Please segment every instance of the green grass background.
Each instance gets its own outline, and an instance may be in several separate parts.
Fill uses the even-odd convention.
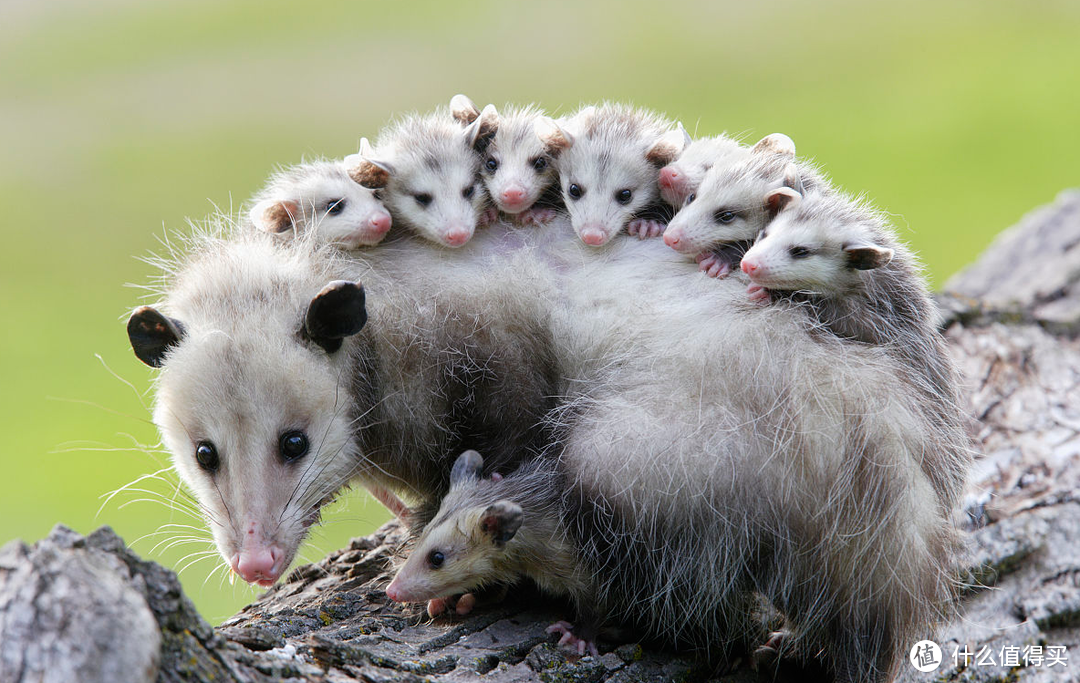
[[[156,541],[192,533],[172,527],[162,536],[138,539],[167,523],[202,525],[134,493],[116,497],[97,515],[100,495],[165,465],[147,409],[152,372],[133,359],[124,332],[125,314],[141,300],[125,283],[146,283],[152,270],[134,258],[153,250],[164,229],[184,230],[185,219],[237,204],[257,189],[273,165],[315,155],[345,155],[396,112],[432,107],[463,91],[478,102],[535,101],[558,113],[602,97],[630,101],[666,112],[702,135],[726,131],[755,139],[773,131],[785,131],[845,189],[866,193],[894,216],[899,229],[923,256],[936,285],[969,261],[1003,228],[1080,179],[1080,4],[1073,2],[650,2],[347,2],[55,0],[45,3],[10,0],[0,6],[0,215],[3,257],[0,273],[0,417],[0,539],[38,539],[59,521],[85,532],[109,523],[141,553],[174,567],[200,544],[154,549]],[[339,503],[305,555],[314,560],[388,517],[382,509],[358,494]],[[185,586],[205,615],[216,623],[256,595],[254,590],[210,577],[212,558],[183,572]],[[150,482],[148,488],[169,497],[167,484]]]

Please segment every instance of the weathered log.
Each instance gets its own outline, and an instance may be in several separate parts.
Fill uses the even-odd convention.
[[[383,593],[401,533],[393,522],[313,565],[304,565],[216,630],[198,616],[171,571],[137,558],[110,529],[101,529],[85,539],[60,526],[31,549],[16,541],[0,550],[0,683],[28,681],[289,681],[580,681],[757,680],[745,661],[720,677],[689,658],[647,644],[621,643],[598,658],[571,656],[555,647],[544,626],[567,615],[564,607],[523,588],[464,617],[427,618],[420,608],[391,604]],[[932,634],[942,651],[942,664],[932,675],[904,665],[899,678],[906,681],[1080,681],[1080,342],[1074,338],[1080,328],[1080,192],[1069,191],[1001,235],[975,264],[951,280],[940,297],[947,336],[965,376],[965,399],[974,418],[974,442],[982,454],[972,475],[962,523],[971,537],[964,596],[955,617]],[[1069,659],[1065,666],[1049,664],[1060,645]],[[1033,662],[1034,647],[1042,647],[1042,664]],[[1015,654],[1018,665],[1000,664]]]

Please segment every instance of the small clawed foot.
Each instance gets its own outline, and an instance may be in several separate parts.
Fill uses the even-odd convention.
[[[573,625],[565,621],[558,621],[547,627],[546,633],[558,633],[562,635],[558,643],[559,646],[568,646],[575,650],[579,656],[584,656],[587,652],[593,656],[599,657],[598,649],[593,641],[581,639],[573,634]]]
[[[627,231],[629,235],[636,236],[641,240],[660,236],[666,228],[666,224],[658,221],[647,219],[635,219],[630,221],[627,227]]]
[[[758,303],[768,303],[770,300],[770,295],[768,290],[760,285],[756,284],[750,284],[747,289],[747,293],[751,301]]]

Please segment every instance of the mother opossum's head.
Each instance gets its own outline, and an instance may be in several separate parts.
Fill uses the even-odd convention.
[[[276,325],[259,326],[253,316],[237,310],[234,319],[219,315],[214,322],[172,319],[149,307],[138,308],[128,322],[128,334],[136,355],[148,365],[162,368],[154,416],[180,477],[195,494],[213,532],[218,549],[229,566],[246,581],[267,587],[277,580],[291,563],[310,526],[319,519],[320,510],[353,475],[356,462],[350,439],[354,408],[347,388],[348,374],[341,350],[343,339],[359,332],[367,320],[363,289],[358,283],[339,281],[329,284],[296,313],[293,334],[271,334]]]

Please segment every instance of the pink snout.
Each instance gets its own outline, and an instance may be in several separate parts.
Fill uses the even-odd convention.
[[[660,171],[658,185],[662,188],[678,189],[684,182],[684,178],[673,166],[665,166]]]
[[[753,277],[753,276],[760,271],[761,267],[756,259],[744,257],[741,262],[741,270],[749,276]]]
[[[388,598],[395,602],[403,602],[403,595],[398,585],[396,580],[390,583],[385,592]]]
[[[519,185],[512,185],[503,190],[500,195],[501,202],[508,208],[515,208],[524,203],[527,197],[525,189]]]
[[[581,238],[584,243],[591,246],[600,246],[606,243],[607,239],[606,233],[600,228],[587,226],[582,228],[580,235]]]
[[[232,569],[247,583],[253,583],[263,587],[269,587],[279,578],[283,569],[281,561],[283,554],[282,550],[276,546],[257,546],[244,546],[231,560]]]
[[[465,227],[461,226],[456,226],[447,230],[444,234],[444,240],[447,245],[453,247],[459,247],[463,245],[469,240],[472,235],[472,231]]]
[[[392,219],[389,213],[385,212],[377,212],[370,217],[369,222],[371,228],[371,232],[377,235],[385,234],[391,227],[392,223]]]
[[[668,227],[663,234],[663,240],[666,245],[674,249],[679,250],[681,241],[683,240],[683,235],[681,230]]]

